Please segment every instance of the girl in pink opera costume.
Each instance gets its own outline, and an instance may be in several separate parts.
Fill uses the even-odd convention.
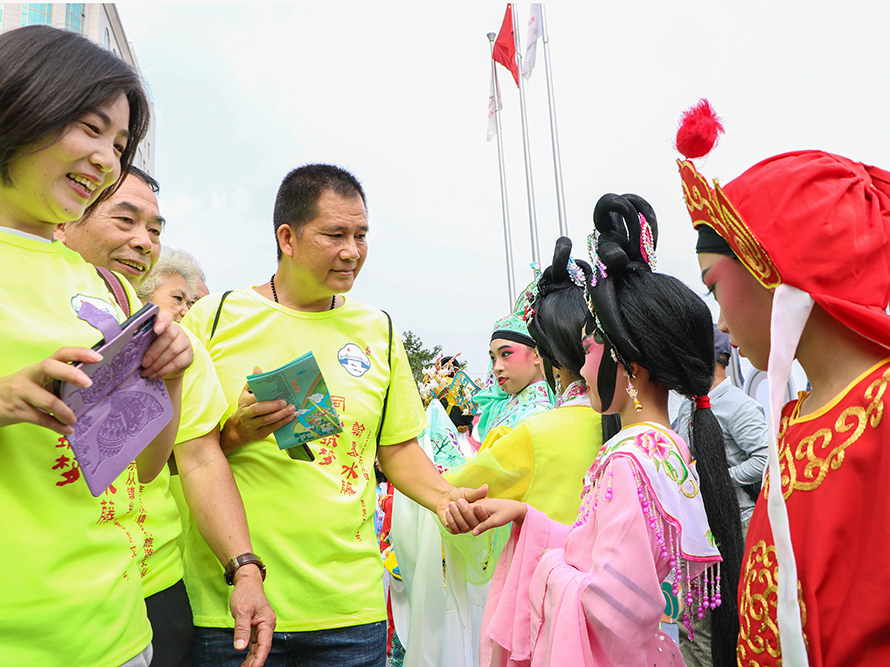
[[[689,288],[670,276],[655,273],[656,216],[646,201],[634,195],[604,195],[596,206],[590,246],[594,274],[587,291],[592,313],[582,334],[586,357],[581,373],[588,385],[592,408],[603,414],[619,413],[624,428],[604,445],[587,473],[578,516],[571,527],[557,522],[529,506],[512,500],[484,499],[470,506],[451,506],[455,522],[477,523],[475,534],[513,521],[512,536],[499,562],[485,610],[480,655],[482,665],[628,666],[684,664],[676,644],[658,628],[665,605],[664,581],[685,606],[682,623],[691,634],[691,618],[712,611],[714,665],[734,665],[734,644],[738,629],[734,602],[742,547],[738,508],[728,474],[719,427],[706,402],[714,371],[713,334],[709,309]],[[667,427],[669,389],[696,400],[690,445]]]

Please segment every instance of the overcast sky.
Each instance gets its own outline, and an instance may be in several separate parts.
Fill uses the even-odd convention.
[[[331,162],[353,170],[365,186],[370,212],[370,254],[351,296],[391,312],[398,329],[415,331],[429,348],[438,343],[449,353],[462,352],[475,374],[484,372],[492,323],[508,311],[496,141],[485,142],[491,57],[486,32],[498,32],[507,3],[482,0],[455,2],[357,2],[340,0],[283,4],[118,4],[119,12],[150,89],[157,118],[155,174],[161,184],[161,209],[168,222],[163,242],[196,254],[206,271],[211,292],[265,283],[276,267],[271,212],[279,181],[289,169],[310,162]],[[678,276],[702,295],[691,227],[683,202],[672,142],[681,110],[707,96],[725,122],[726,135],[699,169],[725,183],[764,157],[793,149],[820,148],[890,169],[890,132],[887,121],[890,4],[883,2],[701,2],[645,2],[550,2],[546,7],[569,231],[578,257],[585,258],[593,205],[604,192],[637,192],[655,206],[660,229],[658,269]],[[542,263],[548,266],[558,230],[543,55],[539,45],[538,62],[526,92]],[[518,92],[508,72],[498,65],[503,101],[503,131],[517,287],[532,279]],[[516,4],[523,47],[530,3]]]

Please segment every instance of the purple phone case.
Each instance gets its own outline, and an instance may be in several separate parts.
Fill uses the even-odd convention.
[[[65,382],[61,385],[59,396],[74,412],[77,418],[73,434],[67,438],[75,454],[82,474],[93,496],[100,496],[108,487],[164,428],[173,416],[174,411],[163,380],[149,380],[141,376],[141,360],[155,337],[153,325],[159,311],[157,306],[149,304],[120,326],[112,316],[85,302],[77,316],[103,332],[104,343],[97,349],[104,359],[96,364],[78,364],[94,383],[88,388],[80,388]]]

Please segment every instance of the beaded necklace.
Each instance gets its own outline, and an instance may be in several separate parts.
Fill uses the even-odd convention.
[[[274,277],[274,273],[270,279],[270,281],[272,294],[274,299],[275,303],[280,303],[277,294],[275,286]],[[332,296],[331,305],[329,310],[334,310],[335,306],[336,295]]]

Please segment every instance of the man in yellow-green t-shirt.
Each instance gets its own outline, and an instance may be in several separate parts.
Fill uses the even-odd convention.
[[[445,518],[450,502],[479,495],[446,483],[415,441],[425,426],[425,416],[401,341],[385,313],[346,298],[367,254],[368,223],[364,194],[358,181],[348,171],[329,165],[307,165],[288,173],[279,190],[273,213],[279,263],[269,283],[199,300],[183,321],[208,348],[230,407],[222,433],[222,443],[243,499],[255,548],[269,565],[266,592],[278,618],[268,664],[367,666],[385,665],[386,634],[381,561],[373,528],[375,456],[388,477],[406,495]],[[341,434],[310,443],[314,462],[294,461],[274,443],[273,430],[294,419],[295,407],[280,401],[259,402],[244,388],[246,376],[257,369],[272,370],[308,352],[312,350],[324,377],[343,426]],[[197,667],[239,666],[240,658],[231,650],[221,568],[191,530],[186,547],[185,574],[196,623],[193,662]]]

